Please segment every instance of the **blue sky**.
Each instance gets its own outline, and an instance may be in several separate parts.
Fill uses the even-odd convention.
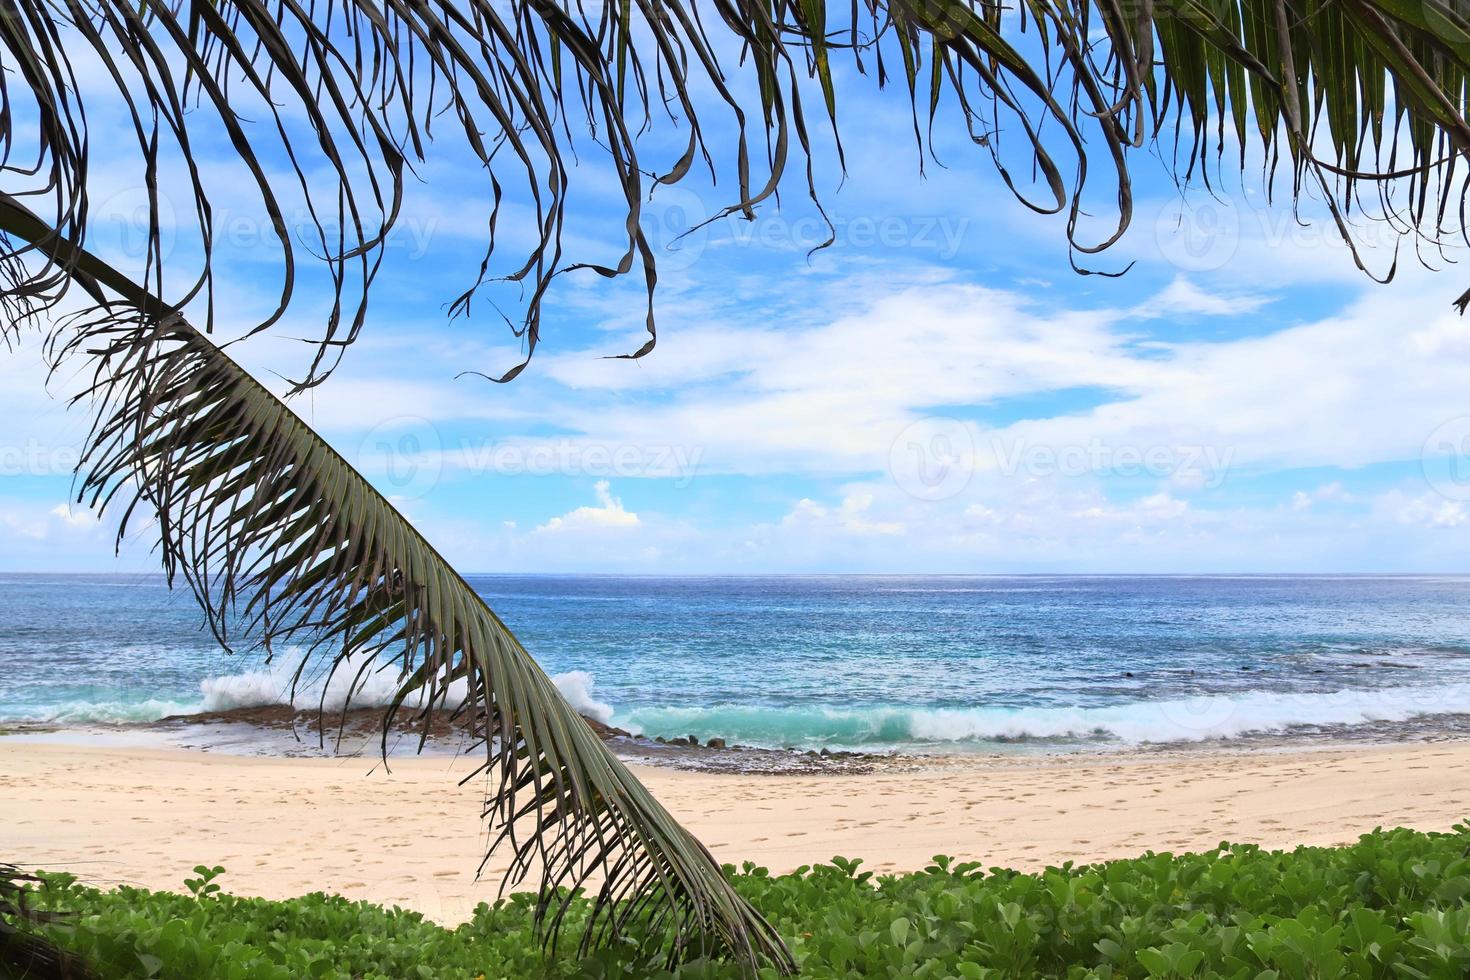
[[[497,374],[519,361],[520,349],[488,303],[453,321],[446,306],[471,280],[482,255],[489,198],[483,179],[450,155],[413,182],[363,336],[332,380],[294,405],[384,490],[465,572],[1073,572],[1470,571],[1470,327],[1449,306],[1467,284],[1459,270],[1425,271],[1405,252],[1396,282],[1380,287],[1356,270],[1329,223],[1266,204],[1259,173],[1181,192],[1150,152],[1136,156],[1138,210],[1126,239],[1091,264],[1125,277],[1078,276],[1069,269],[1061,220],[1036,216],[1012,200],[983,151],[946,136],[921,180],[904,95],[858,83],[843,93],[847,179],[828,173],[818,184],[838,232],[835,246],[808,257],[824,234],[794,167],[780,205],[763,208],[756,222],[720,221],[676,243],[677,233],[729,201],[728,188],[698,182],[658,190],[644,222],[661,254],[658,349],[642,362],[607,359],[642,344],[642,285],[573,274],[557,281],[532,367],[509,386],[456,375],[468,369]],[[38,336],[0,360],[0,569],[98,571],[154,568],[144,538],[114,556],[110,521],[69,505],[70,473],[88,418],[64,403],[78,383],[74,363],[47,384]],[[237,223],[221,253],[221,329],[240,331],[271,297],[278,274],[249,201],[222,196],[220,212]],[[568,246],[572,259],[616,259],[619,214],[609,176],[590,153],[578,169]],[[317,332],[322,300],[307,289],[285,324],[235,350],[262,378],[299,371],[304,352],[287,338]],[[127,264],[135,171],[124,152],[98,171],[99,246]],[[511,245],[524,227],[524,202],[511,201],[501,224]],[[1367,255],[1379,270],[1391,261],[1391,240]],[[665,128],[650,138],[650,152],[679,143]],[[217,148],[207,164],[228,177],[229,159]],[[193,254],[181,232],[179,261]]]

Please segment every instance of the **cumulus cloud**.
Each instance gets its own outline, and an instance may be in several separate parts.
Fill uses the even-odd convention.
[[[844,496],[838,505],[830,508],[808,498],[801,499],[781,521],[784,528],[825,527],[847,534],[868,535],[895,535],[903,533],[906,525],[897,521],[881,521],[871,519],[868,512],[872,506],[874,498],[871,492],[855,491]]]
[[[91,511],[83,509],[73,509],[69,504],[60,504],[50,510],[47,515],[55,519],[68,529],[79,530],[88,530],[98,525],[98,518]]]
[[[1400,491],[1395,491],[1383,496],[1380,501],[1381,506],[1399,523],[1429,528],[1455,528],[1466,524],[1470,517],[1463,502],[1446,498],[1433,493],[1410,496]]]
[[[0,509],[0,530],[10,537],[37,542],[53,540],[59,536],[87,534],[100,526],[100,521],[92,511],[82,508],[74,508],[64,502],[48,509],[28,503],[15,503]]]
[[[1256,311],[1271,301],[1267,297],[1250,294],[1224,294],[1206,291],[1184,276],[1173,280],[1169,286],[1130,311],[1135,318],[1152,319],[1169,316],[1235,316]]]
[[[1356,497],[1347,491],[1341,481],[1331,481],[1310,491],[1300,490],[1294,492],[1290,501],[1291,509],[1298,512],[1310,510],[1318,502],[1345,503],[1354,501]]]
[[[608,480],[598,480],[593,487],[599,505],[579,507],[562,516],[552,518],[546,523],[537,527],[537,532],[556,533],[588,529],[626,528],[637,526],[640,522],[638,514],[625,509],[620,498],[613,497]]]

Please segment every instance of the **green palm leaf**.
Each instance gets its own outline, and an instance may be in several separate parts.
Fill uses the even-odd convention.
[[[222,643],[240,636],[272,646],[288,641],[308,648],[302,667],[324,662],[330,671],[390,670],[401,682],[384,724],[384,738],[398,713],[411,709],[426,725],[437,711],[467,718],[483,758],[475,773],[489,777],[486,814],[497,831],[490,849],[510,848],[508,883],[539,875],[539,913],[556,937],[573,888],[595,889],[592,914],[582,936],[583,948],[629,933],[633,921],[648,913],[646,941],[667,943],[671,960],[693,953],[729,953],[752,966],[768,961],[787,973],[795,967],[777,933],[731,887],[709,852],[662,807],[571,707],[509,629],[402,515],[288,407],[187,322],[95,257],[75,249],[78,283],[101,302],[60,322],[51,347],[56,360],[89,358],[92,382],[79,397],[94,404],[97,414],[81,466],[81,500],[124,511],[119,537],[136,523],[156,521],[164,570],[192,588]],[[15,203],[0,196],[0,225],[15,234],[38,234],[44,226]]]
[[[809,104],[840,133],[841,66],[903,84],[920,144],[941,125],[962,126],[1028,207],[1065,216],[1066,239],[1077,253],[1094,254],[1116,242],[1133,218],[1131,159],[1140,150],[1165,159],[1181,179],[1216,176],[1228,145],[1260,151],[1267,172],[1288,161],[1291,199],[1320,195],[1349,245],[1356,240],[1346,216],[1365,208],[1395,231],[1435,240],[1463,226],[1464,153],[1469,152],[1470,10],[1455,0],[1020,0],[873,0],[853,5],[804,0],[610,0],[589,5],[556,0],[353,0],[323,5],[284,0],[223,0],[179,5],[167,0],[9,0],[0,21],[0,184],[0,189],[28,202],[63,239],[86,246],[91,216],[89,105],[122,106],[132,125],[148,240],[141,282],[154,295],[197,300],[196,322],[212,330],[217,176],[194,159],[197,141],[228,142],[273,233],[281,275],[277,301],[254,329],[275,325],[293,303],[300,264],[325,262],[333,299],[301,386],[319,383],[361,331],[388,237],[400,218],[405,180],[435,143],[468,155],[485,176],[462,192],[485,201],[487,244],[479,275],[451,306],[464,314],[486,282],[506,281],[527,287],[512,327],[530,358],[540,337],[542,309],[555,277],[576,269],[643,278],[649,338],[631,357],[652,350],[657,257],[639,222],[649,195],[704,163],[711,177],[734,170],[733,191],[714,216],[745,215],[772,202],[789,165],[804,162],[806,191],[816,201],[825,158],[814,151]],[[622,254],[611,264],[578,262],[563,251],[575,121],[583,122],[597,150],[585,159],[612,172],[620,189]],[[70,280],[67,258],[42,248],[29,268],[10,271],[34,302],[53,301]],[[505,194],[531,204],[530,247],[502,263],[496,244]],[[643,161],[639,136],[660,112],[688,134],[674,160]],[[203,250],[202,264],[166,260],[163,196]],[[287,213],[301,203],[311,219],[294,230]],[[171,162],[181,179],[159,186]],[[831,169],[844,167],[840,142]]]

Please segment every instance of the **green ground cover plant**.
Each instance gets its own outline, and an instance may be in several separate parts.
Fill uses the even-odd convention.
[[[923,872],[877,876],[845,858],[778,876],[751,865],[725,868],[737,891],[765,914],[790,944],[804,976],[816,978],[1208,977],[1252,980],[1337,978],[1462,978],[1470,975],[1470,826],[1458,825],[1449,834],[1380,829],[1345,847],[1303,847],[1283,852],[1227,843],[1203,854],[1157,854],[1087,866],[1064,865],[1033,875],[938,858]],[[43,875],[32,905],[71,916],[45,927],[60,945],[86,959],[101,977],[249,980],[312,978],[606,978],[709,980],[742,976],[736,964],[700,960],[669,968],[640,954],[635,930],[624,942],[581,956],[574,937],[587,912],[585,898],[574,898],[557,951],[545,951],[533,930],[534,895],[516,895],[480,909],[458,928],[442,928],[416,913],[317,893],[284,902],[230,895],[227,872],[201,865],[183,893],[87,887],[69,875]]]

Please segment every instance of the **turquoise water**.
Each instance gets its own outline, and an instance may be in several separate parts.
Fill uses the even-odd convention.
[[[711,578],[478,576],[470,579],[583,711],[645,734],[715,736],[755,745],[864,748],[1131,745],[1272,734],[1381,733],[1412,725],[1422,730],[1470,711],[1470,579],[1455,577],[769,577]],[[224,654],[203,631],[193,602],[153,577],[0,575],[0,721],[80,723],[150,721],[167,715],[285,702],[295,661],[287,654],[269,668],[257,654]],[[365,696],[383,699],[392,687],[385,677]],[[317,704],[319,689],[297,698],[305,707]]]

